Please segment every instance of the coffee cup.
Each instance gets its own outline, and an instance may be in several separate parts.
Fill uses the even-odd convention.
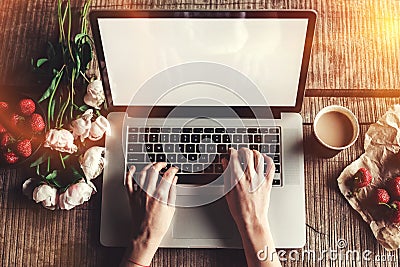
[[[313,127],[314,134],[319,143],[323,145],[324,147],[334,151],[338,152],[347,148],[353,145],[356,141],[359,135],[359,130],[360,132],[358,121],[355,115],[348,109],[342,106],[336,105],[332,105],[324,108],[319,111],[314,120]]]

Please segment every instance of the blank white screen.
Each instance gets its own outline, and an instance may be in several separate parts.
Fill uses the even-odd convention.
[[[296,100],[308,20],[302,19],[281,18],[277,19],[240,19],[150,18],[99,18],[99,24],[100,32],[109,79],[111,92],[114,105],[128,106],[132,97],[149,78],[170,67],[189,62],[213,62],[226,65],[241,72],[254,82],[267,100],[270,106],[283,106],[294,107]],[[182,88],[160,99],[157,105],[164,105],[173,106],[180,105],[189,99],[204,98],[203,92],[210,92],[210,90],[200,90],[194,86],[188,86],[186,91]],[[213,98],[229,106],[260,106],[265,105],[265,101],[255,97],[247,96],[248,103],[243,103],[238,97],[228,93],[216,93]],[[141,105],[155,105],[150,98],[141,100]],[[198,105],[215,105],[215,102],[204,101],[197,101]],[[166,92],[172,88],[165,88]]]

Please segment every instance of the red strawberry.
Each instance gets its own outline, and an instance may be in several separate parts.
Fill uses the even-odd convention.
[[[4,133],[1,138],[0,141],[0,149],[7,149],[9,146],[11,142],[11,135],[8,133]]]
[[[3,154],[4,158],[5,159],[7,163],[12,164],[16,163],[19,159],[19,158],[15,153],[10,151],[11,152],[7,152]]]
[[[42,132],[45,128],[45,123],[43,117],[39,114],[36,113],[32,114],[30,122],[31,128],[32,129],[34,133],[38,133]]]
[[[7,132],[6,128],[4,128],[4,127],[1,123],[0,125],[0,133],[4,133]]]
[[[389,215],[389,220],[393,223],[400,223],[400,201],[394,201],[390,204],[391,210],[391,211]]]
[[[8,103],[6,102],[0,102],[0,112],[3,112],[8,110]]]
[[[390,197],[388,193],[385,189],[377,188],[374,193],[371,195],[371,199],[373,203],[377,205],[381,204],[385,204],[389,202],[390,201]]]
[[[387,188],[392,198],[400,198],[400,177],[395,177],[397,178],[392,179],[387,182]]]
[[[18,106],[18,110],[22,115],[29,116],[33,114],[36,108],[35,109],[35,104],[33,100],[31,99],[22,99],[21,101],[20,99]]]
[[[32,148],[31,141],[29,139],[25,139],[23,140],[18,142],[16,146],[16,151],[17,149],[18,154],[25,158],[30,156],[32,153]]]
[[[367,186],[371,183],[372,179],[372,176],[370,172],[365,168],[360,168],[355,175],[353,179],[353,184],[355,188],[361,188]]]

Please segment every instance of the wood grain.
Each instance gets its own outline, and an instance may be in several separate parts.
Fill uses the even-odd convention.
[[[236,0],[165,0],[92,0],[92,8],[97,9],[203,9],[211,10],[218,9],[315,9],[318,13],[318,18],[313,49],[306,88],[320,89],[400,89],[400,0],[343,0],[329,1],[307,0],[256,0],[252,1]],[[45,55],[46,41],[57,39],[56,8],[55,0],[11,0],[0,2],[0,63],[0,84],[31,85],[35,80],[30,71],[30,60]],[[82,4],[83,0],[72,0],[72,5],[77,12]]]

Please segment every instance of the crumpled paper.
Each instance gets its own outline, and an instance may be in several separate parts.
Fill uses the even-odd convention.
[[[354,209],[359,212],[362,217],[370,226],[373,233],[380,244],[387,250],[394,250],[400,248],[400,224],[394,224],[381,219],[375,219],[371,205],[366,203],[367,198],[374,189],[379,187],[384,188],[385,182],[390,179],[400,176],[400,155],[397,155],[400,149],[400,105],[395,105],[375,123],[370,126],[365,136],[364,147],[365,153],[361,155],[358,159],[345,168],[337,179],[340,190]],[[361,166],[368,169],[371,172],[373,179],[370,185],[361,189],[358,193],[351,196],[352,189],[349,182]]]

